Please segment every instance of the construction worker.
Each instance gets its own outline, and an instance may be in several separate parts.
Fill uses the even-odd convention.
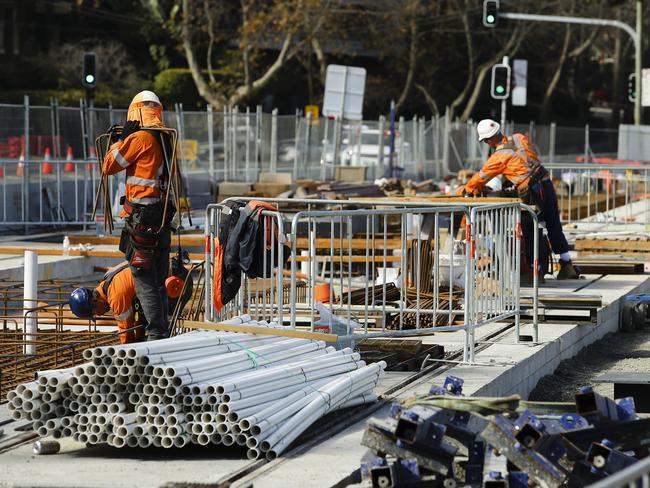
[[[462,189],[460,193],[476,195],[494,177],[502,175],[516,187],[520,198],[526,204],[539,207],[539,220],[545,222],[552,250],[560,256],[560,270],[556,278],[560,280],[579,278],[579,270],[572,264],[567,241],[564,235],[560,219],[556,193],[548,172],[541,164],[538,156],[526,136],[518,133],[505,137],[501,132],[499,123],[493,120],[486,119],[479,122],[477,128],[479,140],[489,145],[494,151],[478,173],[473,176]],[[532,268],[534,260],[533,253],[533,238],[531,234],[536,231],[530,227],[524,236],[528,263]],[[539,244],[540,254],[545,252],[545,246]],[[544,261],[540,255],[540,262]]]
[[[125,218],[125,226],[120,241],[120,249],[130,264],[137,294],[148,322],[147,331],[147,340],[155,340],[167,337],[168,333],[167,314],[167,299],[164,284],[168,274],[171,233],[170,222],[176,210],[170,205],[165,213],[163,196],[169,180],[166,154],[171,154],[171,148],[165,148],[165,138],[158,132],[151,129],[164,127],[161,117],[163,107],[157,95],[150,91],[142,91],[134,97],[129,107],[127,119],[120,134],[116,132],[118,140],[111,146],[104,159],[103,172],[110,175],[126,170],[126,193],[122,200],[123,208],[121,216]]]
[[[103,315],[110,309],[118,323],[118,328],[121,333],[119,337],[122,344],[141,341],[144,337],[143,327],[135,327],[147,323],[140,309],[140,303],[136,296],[136,290],[132,272],[129,264],[125,262],[106,273],[103,279],[95,289],[82,287],[74,290],[69,298],[70,309],[77,317],[87,319]]]

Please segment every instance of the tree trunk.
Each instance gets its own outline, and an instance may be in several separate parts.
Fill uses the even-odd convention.
[[[410,26],[410,36],[409,65],[406,80],[401,94],[396,103],[396,112],[399,112],[401,108],[407,99],[413,85],[414,75],[417,62],[417,44],[418,40],[417,27],[415,16],[411,19]]]
[[[570,25],[566,25],[565,34],[561,54],[557,65],[553,75],[547,87],[542,103],[541,114],[540,119],[544,122],[548,122],[548,115],[549,105],[556,88],[560,80],[563,69],[568,56],[568,52],[571,39],[571,29]]]
[[[470,90],[474,79],[475,71],[474,66],[475,62],[474,60],[473,43],[466,5],[465,3],[462,9],[457,0],[455,2],[457,10],[461,12],[461,18],[463,25],[465,37],[468,63],[468,73],[466,83],[461,93],[454,99],[449,108],[450,118],[453,119],[456,109],[462,104]]]

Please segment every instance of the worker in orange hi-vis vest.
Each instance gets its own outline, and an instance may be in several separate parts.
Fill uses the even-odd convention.
[[[165,290],[165,281],[168,275],[171,238],[171,220],[176,211],[170,204],[165,215],[163,196],[169,182],[168,168],[165,162],[165,154],[172,154],[172,149],[165,146],[165,138],[154,129],[164,127],[161,116],[163,107],[157,95],[150,91],[142,91],[136,95],[130,104],[126,121],[121,132],[116,132],[118,140],[110,146],[103,163],[104,173],[111,175],[126,170],[126,189],[121,216],[125,218],[125,226],[120,241],[120,247],[130,265],[138,297],[148,321],[147,340],[157,340],[168,336],[167,297]],[[166,222],[161,221],[166,214]]]
[[[519,196],[525,204],[538,206],[539,210],[539,220],[545,222],[552,251],[560,256],[560,270],[556,278],[562,280],[579,278],[581,272],[572,264],[568,244],[561,225],[556,193],[548,172],[540,163],[538,155],[525,135],[516,133],[508,137],[503,135],[497,122],[489,119],[479,121],[477,128],[479,140],[489,145],[494,151],[478,173],[473,176],[461,190],[461,194],[476,194],[494,177],[502,175],[512,183],[517,189]],[[533,253],[533,236],[525,236],[526,254],[529,266],[533,269],[534,258]],[[540,263],[546,246],[540,244]],[[531,228],[528,232],[535,232]]]
[[[146,320],[141,309],[140,303],[136,296],[135,284],[131,270],[127,262],[114,268],[105,274],[103,279],[95,289],[82,287],[75,289],[70,296],[69,301],[70,309],[79,318],[90,318],[103,315],[110,309],[116,319],[120,333],[119,339],[121,344],[136,342],[144,340],[144,329],[139,325],[146,324]]]

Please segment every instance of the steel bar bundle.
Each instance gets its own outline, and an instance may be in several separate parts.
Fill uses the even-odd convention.
[[[85,364],[73,368],[42,371],[36,381],[20,385],[6,396],[15,419],[34,420],[34,428],[40,436],[67,437],[92,445],[103,443],[116,447],[182,447],[188,444],[218,444],[247,446],[249,459],[277,457],[303,432],[323,415],[338,409],[376,401],[373,391],[386,364],[382,362],[367,365],[350,349],[337,350],[321,341],[264,335],[199,330],[159,341],[93,348],[84,351]],[[240,316],[226,323],[278,328],[277,324],[251,321],[250,316]]]

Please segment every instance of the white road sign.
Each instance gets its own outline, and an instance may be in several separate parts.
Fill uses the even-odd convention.
[[[362,120],[363,103],[365,88],[366,72],[366,68],[336,65],[329,65],[327,69],[324,100],[322,113],[327,116],[333,116],[353,120]]]

